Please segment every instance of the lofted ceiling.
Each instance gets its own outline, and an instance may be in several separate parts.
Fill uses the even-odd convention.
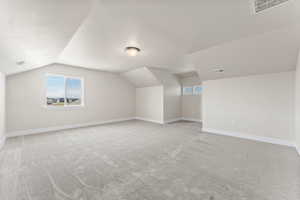
[[[294,70],[296,66],[300,43],[300,26],[296,26],[249,37],[219,45],[187,55],[185,59],[186,65],[194,65],[202,81],[203,80],[207,80],[239,76],[273,73]],[[224,73],[215,73],[219,69],[223,69]]]
[[[7,73],[13,73],[30,69],[43,65],[51,63],[57,58],[75,33],[82,22],[88,14],[90,9],[90,5],[89,1],[75,0],[0,0],[0,24],[1,28],[0,35],[0,71],[3,71]],[[25,61],[24,65],[20,66],[16,65],[16,63],[21,61]]]
[[[132,83],[137,87],[148,87],[152,86],[161,85],[162,83],[157,77],[149,68],[145,67],[141,67],[141,68],[136,69],[128,71],[128,72],[121,73],[122,78],[123,77]]]
[[[55,62],[119,73],[146,66],[166,69],[175,73],[188,72],[196,69],[203,80],[215,78],[292,70],[295,66],[300,36],[299,28],[296,28],[300,18],[300,2],[296,0],[290,0],[283,4],[254,15],[253,0],[189,0],[185,1],[175,0],[28,0],[0,0],[0,23],[1,27],[0,36],[0,71],[9,74],[36,68],[49,63]],[[137,57],[128,57],[123,50],[127,46],[137,46],[142,50]],[[226,70],[223,75],[212,74],[212,70],[221,66]],[[25,61],[24,65],[16,65],[16,61]]]

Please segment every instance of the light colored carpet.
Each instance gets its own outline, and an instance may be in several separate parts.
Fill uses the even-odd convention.
[[[300,200],[300,159],[294,149],[286,147],[215,135],[211,134],[201,133],[199,124],[183,122],[165,125],[161,125],[139,121],[128,121],[128,122],[29,136],[9,139],[0,154],[0,200],[145,200],[273,200]]]

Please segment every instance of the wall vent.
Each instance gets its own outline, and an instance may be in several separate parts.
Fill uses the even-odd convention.
[[[284,3],[290,0],[254,0],[255,2],[255,13],[258,13],[265,10],[276,6]]]

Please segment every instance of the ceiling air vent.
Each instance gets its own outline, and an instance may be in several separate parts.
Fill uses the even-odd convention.
[[[255,13],[258,13],[265,10],[276,6],[286,2],[290,0],[254,0],[255,2]]]

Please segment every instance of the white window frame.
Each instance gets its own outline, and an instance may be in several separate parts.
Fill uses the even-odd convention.
[[[203,90],[202,85],[194,85],[193,88],[193,95],[196,96],[201,95],[201,94]],[[196,94],[196,87],[201,87],[202,91],[201,89],[201,93]]]
[[[194,92],[194,90],[193,86],[183,86],[182,89],[182,96],[192,96]],[[185,88],[192,88],[192,92],[190,94],[186,94],[184,91]]]
[[[85,101],[84,78],[82,77],[72,76],[60,74],[47,73],[45,77],[45,93],[44,97],[46,97],[44,106],[47,108],[58,108],[56,109],[63,108],[80,108],[85,106]],[[62,106],[48,105],[47,102],[47,80],[49,76],[63,77],[64,79],[64,91],[65,89],[64,96],[64,105]],[[73,79],[77,79],[81,81],[81,104],[79,105],[67,105],[66,102],[66,79],[68,78]]]

